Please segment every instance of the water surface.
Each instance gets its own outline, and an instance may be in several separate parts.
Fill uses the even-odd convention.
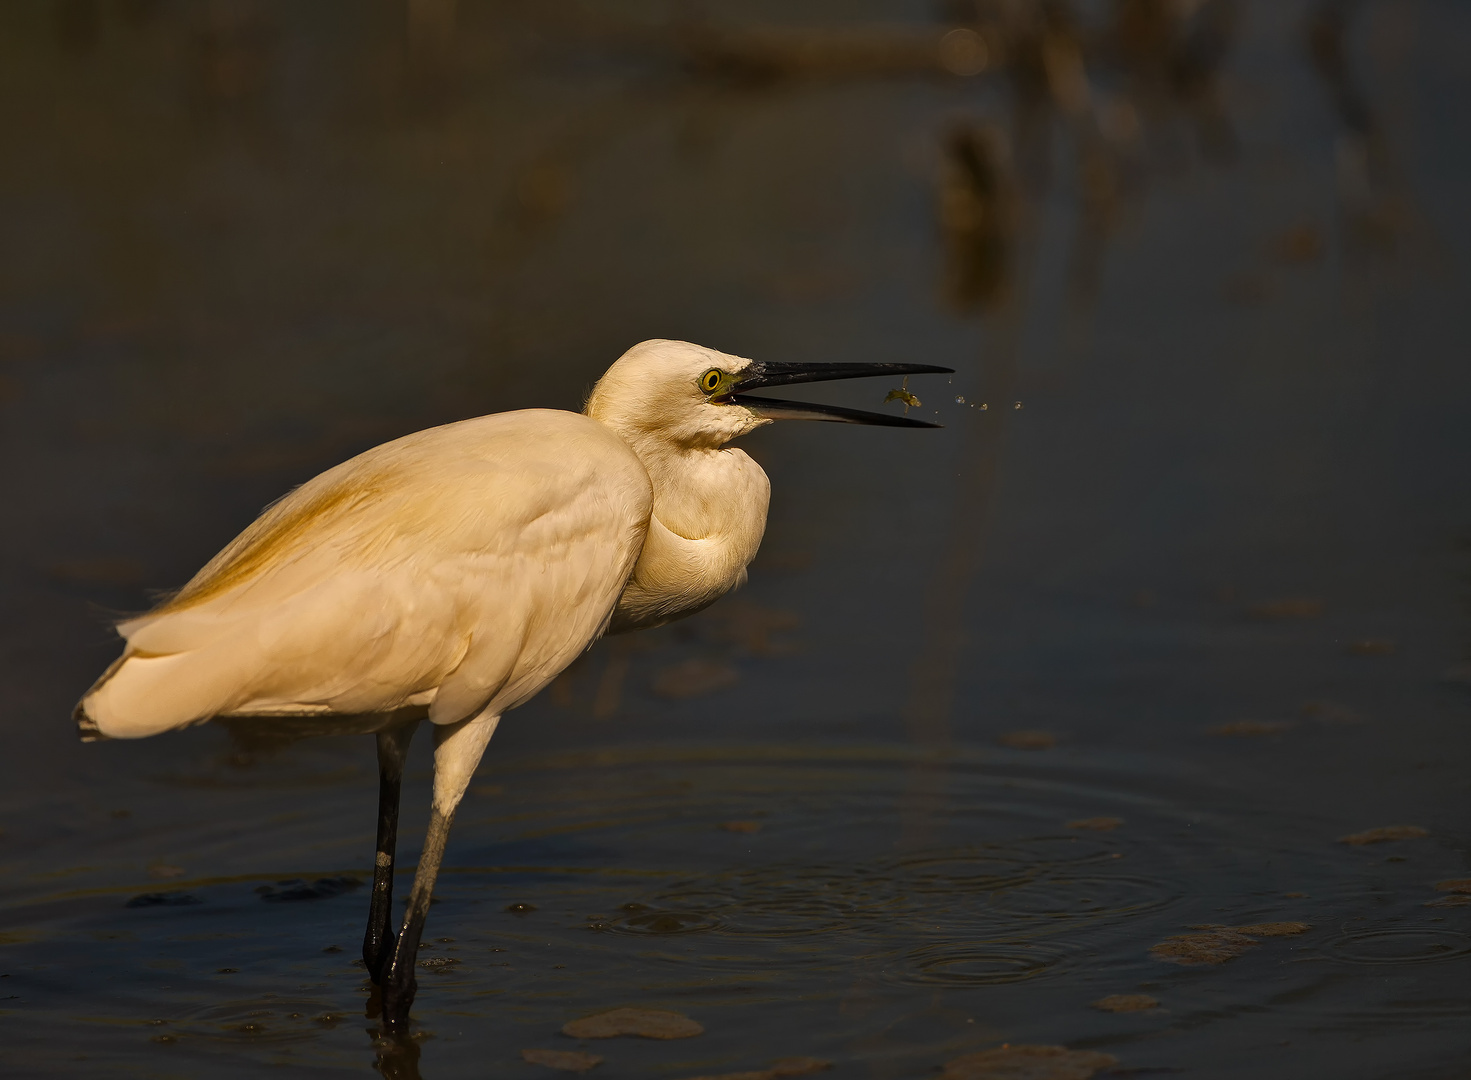
[[[496,5],[57,2],[1,12],[0,405],[4,498],[0,801],[0,1010],[12,1075],[232,1076],[535,1076],[522,1048],[577,1049],[562,1023],[619,1004],[680,1010],[706,1026],[695,1040],[587,1042],[604,1076],[698,1077],[816,1055],[839,1077],[915,1078],[962,1054],[1006,1043],[1060,1044],[1114,1055],[1113,1075],[1451,1077],[1471,1063],[1471,908],[1437,884],[1467,877],[1471,431],[1465,337],[1468,15],[1453,3],[1198,4],[1183,24],[1144,4],[1078,4],[1075,24],[905,3],[731,5],[703,24],[659,3],[519,12]],[[272,498],[350,454],[406,431],[503,408],[578,407],[588,385],[630,343],[677,336],[761,359],[937,362],[958,373],[910,382],[937,433],[783,424],[746,440],[773,478],[772,519],[747,589],[684,624],[600,645],[500,729],[456,824],[428,932],[412,1043],[384,1047],[357,956],[372,849],[374,769],[369,739],[316,740],[273,751],[205,727],[133,744],[78,745],[69,708],[117,649],[106,620],[183,581]],[[1308,923],[1215,966],[1166,963],[1150,947],[1200,926]],[[406,783],[403,864],[411,866],[427,813],[430,763],[421,734]],[[914,46],[974,25],[989,62],[951,51],[949,72]],[[820,399],[876,408],[890,385],[814,387]],[[1090,1006],[1109,994],[1150,994],[1159,1008],[1114,1014]],[[1355,845],[1338,838],[1383,826],[1415,826],[1424,836]]]

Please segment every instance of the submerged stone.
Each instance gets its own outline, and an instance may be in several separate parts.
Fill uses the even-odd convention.
[[[1313,928],[1310,924],[1297,921],[1279,921],[1246,925],[1229,928],[1239,933],[1259,937],[1273,937],[1292,936],[1304,933]]]
[[[1064,1047],[1048,1045],[1006,1045],[990,1050],[965,1055],[946,1062],[939,1080],[1088,1080],[1098,1071],[1118,1064],[1118,1059],[1103,1052],[1070,1050]]]
[[[1104,816],[1073,820],[1066,823],[1066,828],[1091,831],[1112,831],[1125,823],[1123,818]]]
[[[576,1038],[611,1038],[625,1035],[664,1040],[686,1038],[701,1035],[705,1031],[702,1025],[677,1012],[631,1007],[621,1007],[569,1022],[562,1027],[563,1034]]]
[[[1150,948],[1149,953],[1157,959],[1187,966],[1221,964],[1257,946],[1259,942],[1250,936],[1226,929],[1172,936]]]
[[[265,902],[288,902],[314,900],[337,896],[360,887],[362,883],[358,878],[347,876],[320,878],[310,884],[300,879],[289,879],[277,882],[280,887],[262,886],[256,890]]]
[[[764,1069],[739,1071],[730,1073],[712,1074],[690,1078],[690,1080],[782,1080],[782,1078],[810,1075],[830,1069],[833,1065],[829,1061],[812,1057],[794,1057],[781,1059]]]
[[[527,1063],[536,1064],[559,1070],[581,1073],[590,1070],[605,1061],[602,1057],[580,1051],[572,1051],[537,1049],[523,1049],[520,1054]]]
[[[1293,936],[1306,932],[1312,928],[1310,924],[1294,921],[1283,921],[1234,926],[1211,924],[1200,924],[1189,927],[1198,933],[1171,936],[1148,951],[1157,959],[1184,965],[1219,964],[1236,957],[1259,944],[1259,938]]]
[[[1429,835],[1428,830],[1417,826],[1406,826],[1400,825],[1373,828],[1339,837],[1337,842],[1358,846],[1393,841],[1421,838]]]
[[[184,906],[204,903],[201,899],[191,894],[180,891],[155,892],[136,895],[125,902],[125,907],[132,908],[163,906]]]

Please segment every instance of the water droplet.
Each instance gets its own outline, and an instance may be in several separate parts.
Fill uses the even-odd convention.
[[[1020,400],[1014,403],[1014,409],[1019,410],[1023,408],[1023,404]]]
[[[964,405],[966,402],[964,396],[959,395],[954,398],[956,404]]]
[[[988,410],[988,403],[980,403],[979,408],[983,411]]]

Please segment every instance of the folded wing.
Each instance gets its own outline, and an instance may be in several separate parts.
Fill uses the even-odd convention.
[[[84,729],[109,737],[142,737],[221,715],[362,714],[423,704],[436,723],[451,723],[489,707],[504,712],[537,692],[601,634],[637,558],[650,515],[650,479],[627,445],[599,423],[573,413],[533,410],[494,415],[421,432],[375,448],[313,479],[267,511],[170,600],[150,613],[120,624],[127,650],[83,699],[77,714]]]

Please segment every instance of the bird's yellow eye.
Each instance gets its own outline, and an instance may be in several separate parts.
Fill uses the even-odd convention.
[[[704,374],[701,379],[701,385],[704,391],[710,394],[720,387],[722,373],[717,369],[711,369]]]

